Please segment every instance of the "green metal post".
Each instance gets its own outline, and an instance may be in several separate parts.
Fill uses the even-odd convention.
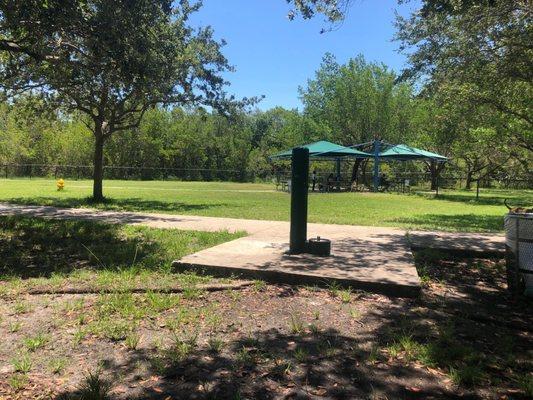
[[[290,253],[295,254],[303,253],[306,249],[307,229],[308,199],[309,149],[300,147],[293,149],[292,154],[291,200],[291,212],[290,235]]]

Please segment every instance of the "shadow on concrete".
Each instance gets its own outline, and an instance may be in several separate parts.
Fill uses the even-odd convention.
[[[215,203],[193,204],[178,202],[166,202],[154,200],[147,200],[139,198],[122,198],[124,199],[111,198],[107,199],[103,202],[94,202],[91,197],[85,198],[68,198],[64,199],[55,197],[18,197],[16,198],[4,199],[3,202],[22,205],[45,205],[68,208],[91,207],[101,210],[112,211],[151,212],[159,212],[163,213],[167,212],[179,214],[181,212],[189,212],[210,209],[225,206],[225,203]]]
[[[416,231],[410,231],[408,234],[408,240],[413,250],[421,250],[425,249],[440,250],[458,255],[465,256],[472,255],[470,256],[497,257],[503,257],[505,253],[505,240],[503,236],[492,234],[477,234],[473,233],[469,234],[459,233],[434,232]]]
[[[80,220],[100,222],[128,224],[172,223],[186,222],[196,219],[191,215],[191,217],[174,215],[170,214],[166,217],[159,214],[141,214],[130,212],[112,210],[100,210],[77,208],[70,209],[68,208],[56,208],[55,206],[39,205],[24,205],[9,206],[2,210],[0,208],[0,215],[20,215],[43,218],[70,220]],[[181,211],[201,210],[201,209],[210,208],[197,205],[184,205]],[[173,211],[179,211],[177,208]]]
[[[333,239],[332,253],[331,257],[320,257],[308,254],[291,255],[286,253],[287,243],[264,241],[262,246],[257,246],[257,241],[252,238],[242,238],[195,254],[173,264],[177,270],[193,270],[202,271],[217,276],[228,276],[234,275],[278,283],[301,284],[325,286],[336,284],[348,287],[399,296],[416,296],[421,288],[408,242],[403,234],[380,234],[367,232],[366,237],[357,239],[347,238]]]

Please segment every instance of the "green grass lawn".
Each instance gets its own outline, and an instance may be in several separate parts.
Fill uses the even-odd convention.
[[[138,226],[110,224],[91,221],[55,220],[18,216],[0,216],[0,297],[4,293],[31,287],[57,288],[67,286],[79,288],[92,287],[111,289],[126,289],[138,286],[163,288],[177,284],[182,285],[208,281],[209,278],[188,274],[177,274],[173,272],[171,265],[173,261],[184,256],[221,243],[241,237],[243,233],[183,231],[174,229],[161,229]]]
[[[88,199],[91,193],[92,182],[87,180],[67,180],[65,191],[56,192],[55,181],[48,179],[9,179],[0,181],[0,201],[22,204],[52,205],[70,207],[95,207],[99,209],[180,214],[272,220],[288,220],[290,196],[286,193],[276,192],[273,184],[232,183],[222,182],[131,181],[104,181],[104,194],[110,199],[104,204],[92,204]],[[430,193],[415,193],[408,195],[377,193],[351,193],[311,194],[309,202],[309,222],[379,226],[392,226],[417,229],[432,229],[454,231],[501,231],[503,227],[503,215],[507,212],[502,200],[509,198],[512,204],[533,204],[533,191],[482,190],[480,199],[476,200],[474,191],[444,191],[437,199]]]

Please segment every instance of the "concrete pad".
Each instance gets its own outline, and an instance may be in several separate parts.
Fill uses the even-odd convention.
[[[342,286],[382,293],[394,296],[409,297],[416,296],[420,290],[420,282],[409,245],[402,231],[376,228],[344,226],[345,229],[320,229],[320,225],[310,224],[312,236],[319,234],[332,240],[332,257],[319,257],[305,254],[295,255],[288,255],[287,231],[281,236],[281,229],[275,230],[267,237],[266,233],[258,234],[228,242],[185,257],[172,264],[178,270],[199,270],[218,276],[234,275],[282,283],[327,285],[336,282]]]
[[[306,255],[290,256],[285,253],[288,248],[289,222],[252,220],[184,215],[103,211],[86,208],[71,209],[46,206],[31,206],[0,203],[0,215],[22,215],[47,218],[92,220],[113,223],[119,223],[188,230],[213,231],[226,230],[230,232],[245,231],[249,236],[198,252],[173,263],[178,269],[199,268],[207,270],[212,274],[240,274],[261,279],[300,284],[323,284],[335,281],[347,286],[402,296],[417,295],[420,285],[411,250],[426,248],[463,253],[502,254],[504,250],[504,236],[499,234],[457,233],[403,230],[394,228],[366,227],[346,225],[308,224],[308,237],[321,236],[332,240],[332,257],[323,258]]]

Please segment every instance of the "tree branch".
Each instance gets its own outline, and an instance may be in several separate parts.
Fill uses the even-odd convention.
[[[7,51],[11,53],[24,54],[38,61],[52,61],[60,59],[58,56],[42,54],[35,51],[27,47],[20,45],[13,41],[3,39],[5,40],[0,40],[0,50]]]

